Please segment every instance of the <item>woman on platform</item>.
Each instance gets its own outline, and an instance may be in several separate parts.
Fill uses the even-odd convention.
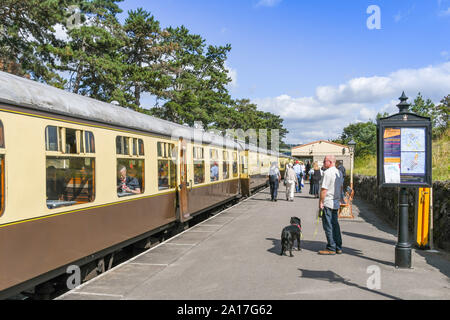
[[[311,177],[311,194],[315,196],[317,199],[319,196],[319,186],[321,178],[323,173],[321,169],[319,167],[317,162],[314,162],[313,164],[313,168],[314,172]]]

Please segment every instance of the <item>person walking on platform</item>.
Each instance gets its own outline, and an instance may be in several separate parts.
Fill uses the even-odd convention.
[[[311,193],[314,197],[318,198],[319,196],[319,185],[323,174],[322,170],[319,167],[316,161],[313,164],[313,167],[310,172],[311,172],[310,177]]]
[[[307,174],[309,178],[310,186],[309,194],[313,194],[313,184],[312,177],[314,173],[314,171],[313,167],[311,167]]]
[[[343,165],[343,161],[341,160],[337,161],[336,162],[336,166],[338,170],[342,172],[344,179],[345,179],[346,174],[346,170],[344,166]]]
[[[293,201],[294,199],[294,195],[295,187],[298,183],[297,175],[296,174],[291,163],[290,163],[287,168],[285,173],[285,177],[284,177],[286,184],[286,200],[289,201]]]
[[[309,179],[310,179],[310,175],[309,174],[311,167],[310,162],[308,161],[305,167],[305,181]]]
[[[278,167],[278,163],[275,161],[273,161],[269,171],[269,181],[271,197],[271,201],[277,201],[277,195],[280,179],[281,181],[281,175]]]
[[[319,203],[319,210],[323,210],[322,221],[327,240],[327,244],[326,249],[317,252],[322,255],[327,255],[342,254],[342,241],[339,223],[338,222],[338,210],[342,201],[343,189],[343,184],[344,180],[341,172],[335,167],[336,161],[335,156],[330,156],[326,156],[324,160],[324,166],[326,170],[323,177],[320,194]]]
[[[302,171],[302,166],[301,166],[299,161],[298,160],[294,163],[296,164],[293,167],[293,171],[294,169],[297,179],[298,183],[296,185],[296,192],[300,193],[302,192],[301,189]]]

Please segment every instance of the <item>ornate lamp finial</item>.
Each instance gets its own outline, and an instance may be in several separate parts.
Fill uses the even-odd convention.
[[[402,95],[399,99],[401,102],[396,106],[399,108],[399,112],[401,113],[405,113],[409,111],[410,104],[406,102],[409,99],[407,98],[403,90]]]

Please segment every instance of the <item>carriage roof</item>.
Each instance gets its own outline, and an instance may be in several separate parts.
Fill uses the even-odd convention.
[[[51,86],[0,71],[0,102],[27,108],[101,123],[154,133],[175,138],[181,137],[195,142],[223,146],[230,149],[242,150],[247,149],[268,154],[281,155],[277,152],[268,150],[241,142],[237,142],[232,139],[200,129],[196,129],[164,120],[129,109],[76,94]]]

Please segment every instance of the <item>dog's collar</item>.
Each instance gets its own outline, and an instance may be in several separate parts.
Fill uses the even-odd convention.
[[[300,229],[300,232],[302,230],[300,225],[298,224],[293,224],[296,226]]]

